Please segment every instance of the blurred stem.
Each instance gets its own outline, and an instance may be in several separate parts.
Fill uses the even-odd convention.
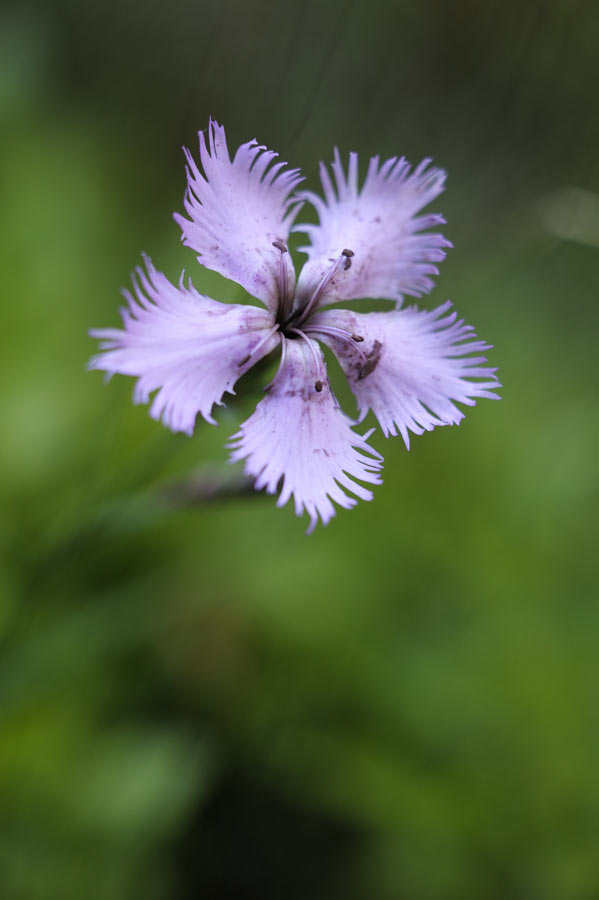
[[[73,561],[96,556],[112,542],[143,534],[177,510],[221,502],[239,497],[263,496],[254,490],[253,480],[229,467],[201,466],[184,478],[174,479],[138,492],[110,498],[89,509],[84,519],[69,516],[54,529],[44,532],[43,539],[28,545],[27,566],[27,589],[34,592],[47,584],[52,573],[63,572],[71,567]]]
[[[160,486],[156,492],[156,496],[160,503],[172,508],[186,507],[216,502],[221,500],[250,495],[258,495],[254,488],[254,480],[243,474],[233,470],[214,466],[202,466],[194,471],[189,477]]]

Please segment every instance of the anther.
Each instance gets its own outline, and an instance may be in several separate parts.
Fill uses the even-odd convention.
[[[351,337],[354,342],[360,343],[364,341],[363,337],[357,334],[352,334]]]
[[[285,253],[289,251],[286,245],[283,241],[279,240],[276,240],[272,242],[272,246],[281,251],[281,253]]]
[[[352,263],[351,258],[356,254],[350,249],[344,248],[341,254],[345,258],[343,263],[343,267],[346,272],[350,268]]]
[[[320,393],[323,389],[323,385],[322,381],[318,380],[317,382],[316,380],[314,387],[316,391]]]
[[[242,367],[243,366],[250,360],[252,354],[248,354],[245,358],[238,362],[238,367]]]

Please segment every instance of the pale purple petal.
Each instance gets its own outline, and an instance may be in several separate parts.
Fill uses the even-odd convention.
[[[458,320],[455,311],[450,313],[451,303],[447,302],[433,311],[423,311],[413,307],[385,312],[358,314],[345,310],[325,310],[314,316],[306,329],[332,348],[344,370],[357,400],[362,419],[371,408],[377,418],[385,436],[401,434],[409,449],[409,431],[419,434],[440,425],[459,423],[464,414],[454,404],[475,405],[475,398],[498,398],[493,390],[500,386],[493,368],[485,367],[486,359],[482,354],[490,345],[477,339],[471,327]],[[340,330],[347,334],[347,338],[341,339]]]
[[[444,186],[445,172],[431,166],[427,158],[411,171],[409,163],[403,158],[392,157],[379,166],[379,156],[371,158],[365,181],[360,190],[358,182],[358,155],[350,152],[347,175],[336,148],[333,165],[334,185],[326,166],[321,163],[320,172],[325,200],[311,192],[300,192],[297,196],[312,203],[318,214],[320,224],[296,225],[293,230],[306,232],[311,243],[300,249],[308,254],[308,260],[299,276],[296,306],[304,306],[344,249],[352,251],[351,265],[340,265],[317,305],[321,306],[343,300],[363,298],[381,298],[401,302],[404,294],[418,296],[431,290],[434,285],[431,276],[438,273],[437,264],[444,258],[449,242],[439,233],[426,231],[445,222],[440,214],[417,214],[440,194]]]
[[[315,526],[319,517],[325,525],[335,513],[333,502],[347,509],[358,502],[345,491],[350,491],[359,499],[370,500],[373,494],[353,479],[357,479],[372,484],[379,484],[382,459],[366,442],[368,434],[361,437],[352,431],[350,421],[340,409],[331,391],[321,350],[314,341],[284,339],[284,360],[268,393],[232,440],[232,461],[246,459],[245,472],[256,478],[256,488],[275,494],[282,479],[278,504],[283,507],[293,495],[297,515],[306,511],[310,517],[310,532]]]
[[[202,172],[186,148],[188,182],[184,202],[187,218],[179,214],[173,216],[182,229],[183,243],[195,250],[202,264],[237,282],[274,312],[278,301],[280,265],[285,265],[292,291],[295,284],[295,273],[288,253],[283,254],[273,246],[273,241],[286,242],[292,222],[301,204],[289,200],[289,195],[302,180],[298,169],[286,169],[286,163],[271,164],[278,155],[253,140],[240,146],[231,162],[223,127],[211,120],[208,130],[208,140],[201,131],[199,137]]]
[[[225,391],[233,393],[233,386],[239,377],[276,346],[281,339],[276,332],[272,315],[266,310],[250,306],[223,304],[197,293],[191,284],[175,286],[146,259],[147,275],[140,266],[133,279],[135,296],[125,290],[128,306],[121,310],[124,329],[98,329],[89,333],[100,340],[103,351],[90,360],[89,368],[139,377],[134,390],[134,402],[147,403],[151,393],[157,390],[149,414],[174,430],[192,434],[197,413],[215,425],[211,412],[214,404],[222,405],[221,398]]]

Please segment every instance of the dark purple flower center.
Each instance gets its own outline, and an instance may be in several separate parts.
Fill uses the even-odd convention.
[[[308,320],[313,311],[317,308],[328,287],[339,270],[348,271],[352,264],[352,258],[356,254],[350,249],[346,248],[342,250],[338,258],[330,260],[331,265],[312,292],[298,308],[294,309],[295,294],[291,292],[285,255],[288,251],[288,247],[284,241],[277,239],[271,243],[276,249],[280,250],[279,287],[279,302],[277,310],[276,320],[284,336],[293,339],[298,339],[297,329],[302,327]],[[355,340],[362,341],[359,337]]]

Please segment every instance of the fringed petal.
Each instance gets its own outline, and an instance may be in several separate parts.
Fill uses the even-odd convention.
[[[225,391],[234,393],[233,386],[239,377],[276,346],[280,340],[271,313],[258,307],[223,304],[199,294],[190,283],[176,287],[145,258],[147,275],[140,266],[133,277],[134,295],[127,291],[123,292],[128,304],[121,312],[125,329],[102,329],[90,331],[91,336],[100,339],[102,352],[90,359],[89,368],[139,377],[134,390],[134,402],[147,403],[151,393],[157,390],[149,414],[173,430],[192,434],[197,412],[212,424],[216,424],[211,412],[214,404],[222,405],[221,399]]]
[[[325,525],[335,514],[334,502],[344,508],[354,507],[356,498],[372,500],[372,492],[356,482],[354,478],[372,484],[379,484],[382,459],[366,442],[369,435],[359,436],[352,431],[350,421],[340,409],[331,391],[321,350],[315,342],[308,339],[285,340],[282,364],[266,396],[233,438],[231,461],[246,459],[245,472],[256,478],[256,487],[273,495],[280,487],[279,506],[284,506],[293,495],[297,515],[307,512],[310,518],[309,534],[320,518]],[[356,497],[349,497],[346,491],[351,491]]]
[[[309,332],[331,347],[344,370],[357,400],[361,419],[372,409],[386,437],[400,433],[409,449],[409,431],[419,435],[439,425],[458,424],[464,416],[454,403],[475,406],[475,398],[499,398],[493,391],[500,386],[494,369],[486,366],[486,357],[481,354],[491,346],[477,339],[472,327],[457,319],[456,311],[450,313],[451,303],[447,302],[433,311],[423,311],[414,306],[400,310],[359,314],[344,310],[325,310],[314,316],[310,323]]]
[[[184,200],[185,210],[189,218],[176,213],[174,217],[181,228],[183,243],[195,250],[202,264],[237,282],[274,312],[279,301],[280,265],[286,266],[286,276],[292,295],[295,284],[295,273],[288,253],[283,254],[272,242],[286,242],[292,222],[301,204],[289,201],[289,195],[303,179],[297,169],[286,169],[286,163],[271,164],[278,155],[253,140],[240,146],[231,162],[223,127],[211,120],[207,140],[203,131],[199,133],[201,172],[189,151],[185,149],[188,182]]]
[[[427,231],[446,222],[440,214],[417,215],[419,211],[437,197],[444,188],[445,172],[431,166],[427,158],[411,171],[409,163],[403,158],[392,157],[379,166],[379,156],[371,158],[364,184],[360,190],[358,184],[358,155],[350,152],[347,175],[336,148],[332,167],[334,184],[325,165],[321,162],[320,170],[324,199],[311,192],[298,192],[297,197],[311,202],[319,215],[319,224],[296,225],[293,230],[305,232],[311,243],[301,249],[309,257],[298,279],[297,295],[299,308],[307,303],[333,263],[345,249],[352,252],[351,262],[339,267],[317,305],[321,306],[343,300],[366,298],[390,299],[400,303],[405,295],[419,296],[430,291],[434,285],[431,276],[438,274],[437,264],[444,258],[449,243],[440,233]]]

